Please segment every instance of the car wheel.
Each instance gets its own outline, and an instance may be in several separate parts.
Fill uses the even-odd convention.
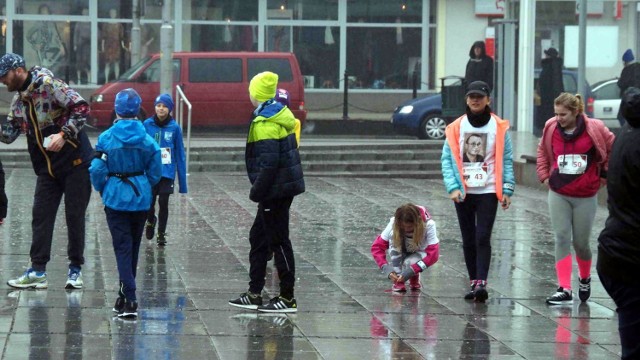
[[[418,130],[418,137],[422,139],[426,139],[439,140],[444,139],[445,135],[446,122],[444,118],[439,114],[428,114],[422,121],[420,126]]]

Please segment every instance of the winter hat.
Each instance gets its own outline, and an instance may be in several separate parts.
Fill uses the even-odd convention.
[[[633,87],[629,87],[623,95],[622,104],[624,117],[631,126],[636,127],[640,126],[640,89]]]
[[[627,49],[624,53],[622,57],[623,62],[632,62],[635,58],[631,49]]]
[[[290,106],[290,102],[289,93],[286,89],[278,88],[276,92],[275,99],[275,100],[288,107]]]
[[[265,71],[258,74],[253,77],[250,82],[249,87],[249,93],[252,98],[260,102],[264,102],[268,100],[273,98],[276,94],[276,89],[278,81],[278,75],[274,73],[269,71]]]
[[[25,62],[22,56],[12,53],[7,53],[0,58],[0,77],[5,76],[10,70],[15,69],[21,67],[25,67]]]
[[[168,109],[171,113],[174,107],[174,103],[170,95],[165,93],[160,95],[155,99],[154,106],[155,106],[159,103],[160,103],[164,104]]]
[[[115,100],[115,111],[117,115],[123,118],[134,118],[138,115],[141,102],[141,99],[139,95],[135,90],[131,88],[127,88],[117,93]]]
[[[489,86],[485,82],[481,81],[473,81],[475,82],[471,82],[467,88],[467,92],[465,96],[466,97],[467,97],[472,94],[477,94],[489,97],[490,95],[491,90]]]

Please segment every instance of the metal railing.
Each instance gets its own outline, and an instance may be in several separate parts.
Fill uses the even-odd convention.
[[[183,126],[183,121],[184,115],[182,110],[183,106],[183,103],[186,104],[188,110],[187,121],[187,125],[186,158],[186,164],[187,174],[189,173],[190,157],[190,147],[191,133],[192,111],[192,106],[178,84],[176,87],[176,108],[175,115],[179,125],[182,130]]]

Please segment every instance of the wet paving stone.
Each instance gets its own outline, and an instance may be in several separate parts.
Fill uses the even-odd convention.
[[[2,359],[429,359],[610,359],[620,355],[615,307],[592,270],[592,299],[583,305],[578,301],[567,307],[549,307],[543,302],[555,289],[554,244],[544,192],[519,186],[510,211],[498,211],[492,242],[492,260],[488,282],[489,300],[481,305],[462,299],[469,287],[454,207],[445,194],[441,181],[416,179],[307,178],[307,192],[293,199],[290,234],[296,254],[296,297],[300,311],[295,314],[266,314],[230,307],[227,302],[248,289],[248,234],[258,207],[248,197],[249,184],[245,176],[227,176],[209,173],[194,173],[189,176],[190,193],[171,195],[167,246],[159,249],[154,240],[143,239],[137,273],[139,316],[134,320],[117,319],[111,310],[117,295],[118,277],[110,236],[100,198],[94,191],[87,215],[87,241],[83,271],[84,290],[64,290],[67,270],[64,204],[59,210],[52,248],[52,258],[47,268],[49,288],[45,290],[16,290],[8,287],[5,282],[20,275],[29,265],[31,210],[35,180],[31,170],[8,170],[6,187],[10,202],[9,215],[0,229],[0,343],[4,344]],[[382,277],[370,254],[371,243],[386,225],[396,207],[408,201],[428,206],[437,224],[441,252],[439,261],[421,274],[422,289],[403,293],[392,293],[390,282]],[[278,277],[272,261],[268,263],[263,301],[279,293]],[[606,217],[606,208],[598,208],[590,245],[597,258],[596,240]]]

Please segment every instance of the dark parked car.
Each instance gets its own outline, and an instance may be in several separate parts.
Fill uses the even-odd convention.
[[[424,96],[409,100],[399,105],[394,111],[391,120],[392,125],[395,131],[399,133],[416,136],[421,139],[434,139],[438,140],[444,138],[446,126],[462,114],[462,112],[454,115],[443,114],[442,93],[437,93]],[[572,70],[563,70],[563,79],[565,91],[572,93],[576,93],[577,89],[577,72]],[[536,83],[541,70],[537,69],[534,73],[536,78]],[[462,85],[459,83],[454,83],[450,85],[457,86]],[[589,99],[590,95],[585,96],[585,102]],[[591,115],[590,109],[587,109],[587,113]],[[534,117],[536,111],[534,108]]]

